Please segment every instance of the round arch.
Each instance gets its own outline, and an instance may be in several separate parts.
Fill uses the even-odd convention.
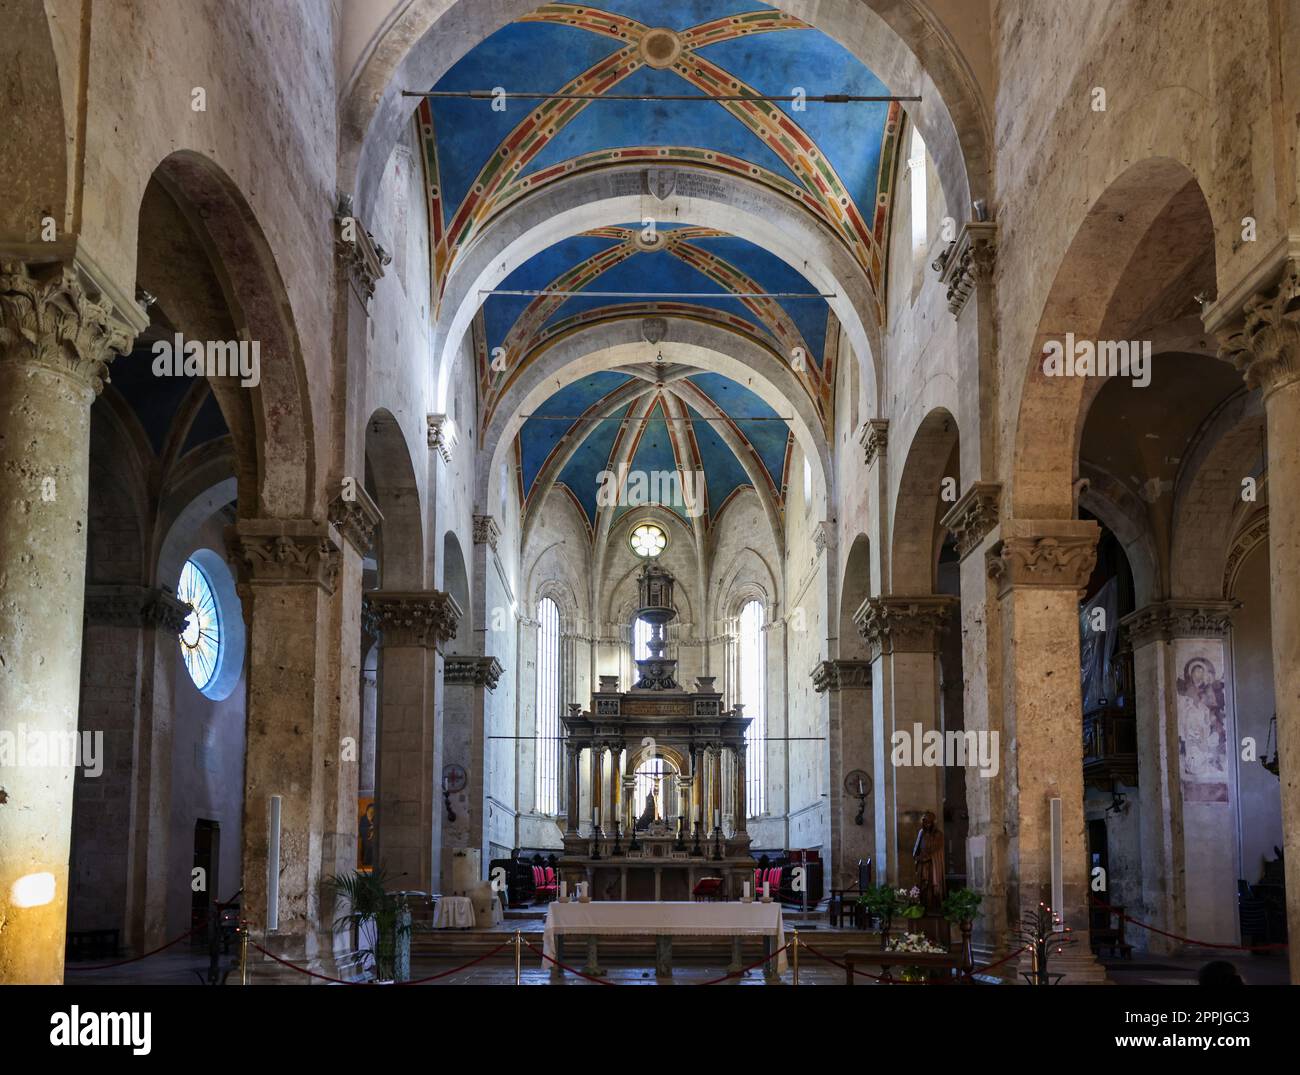
[[[649,215],[676,223],[713,227],[754,243],[798,270],[818,292],[836,296],[826,301],[843,327],[851,347],[862,364],[870,363],[877,404],[881,379],[874,368],[880,351],[879,326],[860,312],[875,308],[877,298],[862,268],[838,238],[800,206],[752,180],[675,166],[674,193],[661,200],[645,192],[647,174],[658,169],[653,165],[616,165],[600,172],[571,175],[525,195],[495,217],[450,270],[435,326],[432,351],[438,364],[435,400],[445,410],[455,365],[462,355],[461,344],[488,292],[535,255],[558,242],[598,227],[614,226]]]
[[[365,430],[366,481],[382,516],[379,532],[379,554],[380,588],[388,590],[418,590],[423,588],[423,511],[415,472],[408,445],[397,420],[390,411],[380,408],[367,419]]]
[[[897,95],[919,95],[923,100],[909,105],[909,115],[920,130],[936,166],[949,206],[968,206],[973,198],[989,199],[992,129],[972,73],[938,17],[915,0],[771,0],[769,6],[793,15],[841,44]],[[386,161],[417,106],[417,98],[402,97],[402,91],[430,88],[481,40],[538,6],[536,0],[498,0],[486,8],[479,0],[411,0],[383,21],[357,59],[344,93],[341,113],[339,182],[342,189],[355,189],[363,219],[373,206]]]
[[[959,450],[959,436],[956,418],[945,408],[936,408],[928,413],[917,427],[904,462],[894,500],[890,564],[891,592],[896,594],[927,595],[935,592],[937,566],[940,547],[939,520],[950,505],[940,497],[945,476],[956,479],[960,472],[956,457]]]

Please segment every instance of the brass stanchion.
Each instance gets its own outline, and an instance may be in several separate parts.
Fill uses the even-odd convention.
[[[521,931],[517,929],[515,933],[515,985],[521,985],[521,964],[522,942]]]
[[[241,942],[241,985],[249,985],[249,935],[248,924],[246,920],[240,922]]]
[[[793,983],[796,987],[799,983],[799,935],[797,930],[793,930],[792,948],[793,954],[792,960],[793,964]]]

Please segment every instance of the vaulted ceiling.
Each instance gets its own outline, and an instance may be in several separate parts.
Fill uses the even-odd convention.
[[[658,100],[492,99],[433,96],[422,104],[419,115],[429,193],[436,310],[456,259],[514,202],[567,177],[638,162],[724,174],[762,185],[802,208],[849,251],[881,298],[886,228],[900,115],[898,103]],[[474,326],[480,397],[479,429],[487,428],[504,394],[549,346],[584,327],[611,320],[669,318],[708,323],[763,346],[789,364],[827,434],[832,414],[836,324],[819,292],[796,268],[752,242],[713,227],[641,221],[604,224],[557,242],[518,265],[497,289],[527,294],[486,296]],[[837,43],[795,18],[751,0],[611,0],[598,6],[549,3],[488,37],[447,72],[433,91],[670,96],[887,95],[879,79]],[[598,474],[625,461],[632,469],[704,471],[704,519],[710,524],[737,489],[753,486],[777,518],[783,509],[792,436],[779,414],[739,382],[703,369],[655,366],[656,347],[647,342],[644,366],[593,374],[560,388],[524,422],[516,442],[520,494],[531,510],[555,483],[567,490],[596,534]]]

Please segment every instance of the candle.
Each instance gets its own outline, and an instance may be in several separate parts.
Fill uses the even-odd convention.
[[[750,881],[745,881],[743,885],[743,893],[745,901],[750,899]]]
[[[567,882],[562,880],[559,887],[559,897],[561,901],[567,901]]]
[[[593,812],[593,825],[595,828],[599,828],[600,814],[599,808],[595,808]]]
[[[720,809],[715,809],[715,828],[720,827]]]
[[[860,778],[858,782],[858,787],[859,795],[865,795],[864,786],[864,781]]]
[[[770,882],[767,880],[763,880],[763,897],[765,900],[770,898]]]

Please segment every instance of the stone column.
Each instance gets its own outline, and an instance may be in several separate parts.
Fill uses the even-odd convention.
[[[1004,727],[1015,748],[1006,757],[1007,823],[1011,835],[1008,851],[1010,928],[1018,928],[1023,916],[1051,901],[1052,860],[1051,799],[1061,799],[1062,905],[1054,908],[1079,942],[1052,963],[1072,983],[1104,980],[1104,972],[1091,953],[1088,937],[1089,880],[1083,801],[1082,709],[1078,622],[1079,596],[1095,565],[1099,527],[1093,521],[1065,520],[1031,521],[1012,519],[1002,521],[1001,538],[987,553],[987,571],[998,582],[1003,636]],[[1030,969],[1027,954],[1020,960],[1020,970]]]
[[[1007,879],[1006,764],[1012,747],[1002,721],[1002,642],[996,582],[988,576],[984,553],[997,534],[1001,488],[997,483],[974,481],[940,523],[952,534],[960,557],[962,666],[964,679],[963,708],[965,730],[988,739],[996,771],[967,771],[966,790],[968,825],[966,872],[969,886],[984,896],[974,928],[974,940],[990,963],[1006,954],[1009,921],[1005,912]]]
[[[688,831],[693,832],[694,826],[698,819],[702,830],[706,824],[703,814],[705,800],[704,795],[704,748],[701,744],[693,743],[691,747],[692,780],[691,793],[692,797],[691,812],[687,827]]]
[[[746,757],[746,745],[743,741],[733,748],[735,771],[734,842],[739,845],[748,845],[747,818]]]
[[[169,590],[125,584],[88,584],[85,607],[85,653],[79,725],[84,735],[102,732],[103,746],[98,773],[80,769],[75,778],[70,887],[70,922],[78,928],[120,928],[126,948],[137,953],[162,943],[164,939],[171,804],[171,697],[178,642],[189,610]]]
[[[876,874],[880,882],[889,882],[911,885],[914,873],[912,851],[923,813],[932,811],[941,827],[943,816],[943,755],[926,752],[927,734],[939,731],[938,649],[940,632],[946,630],[957,599],[947,595],[891,596],[866,599],[855,614],[854,621],[870,647],[873,708],[881,719],[873,732],[877,767],[877,804],[877,853],[886,860]]]
[[[148,323],[141,309],[82,264],[32,264],[0,255],[0,592],[0,731],[17,745],[70,743],[77,730],[86,556],[90,406],[103,384],[109,364]],[[62,980],[68,900],[68,867],[73,795],[73,765],[16,764],[0,768],[0,983],[56,983]]]
[[[295,962],[313,962],[332,953],[333,939],[328,916],[321,913],[322,843],[326,805],[326,758],[335,756],[337,744],[329,741],[330,660],[328,624],[339,571],[339,534],[332,525],[308,519],[250,519],[227,528],[226,541],[239,578],[239,591],[247,628],[247,675],[248,687],[242,870],[242,913],[265,947]],[[267,933],[270,797],[281,797],[278,930]]]
[[[468,742],[448,743],[448,762],[459,762],[454,750],[464,751],[468,781],[463,802],[463,816],[444,835],[443,845],[445,854],[462,847],[481,850],[483,869],[487,869],[489,840],[487,805],[488,776],[485,735],[486,693],[495,690],[504,669],[495,656],[467,656],[447,655],[443,667],[444,707],[448,728],[464,728],[469,730]]]
[[[1221,356],[1233,360],[1251,388],[1258,388],[1263,394],[1268,437],[1270,575],[1272,592],[1271,629],[1281,788],[1288,934],[1292,939],[1289,956],[1292,983],[1300,984],[1300,890],[1300,734],[1300,568],[1300,258],[1293,255],[1282,264],[1279,283],[1246,299],[1239,314],[1234,311],[1218,325],[1208,316],[1206,325],[1222,339]]]
[[[611,766],[610,797],[611,821],[622,817],[621,808],[622,804],[621,797],[622,784],[621,771],[621,758],[623,747],[621,743],[611,745]]]
[[[1234,783],[1230,777],[1237,739],[1230,689],[1224,689],[1229,659],[1230,602],[1212,598],[1201,601],[1165,601],[1146,606],[1120,621],[1133,648],[1141,836],[1141,880],[1145,920],[1168,932],[1216,943],[1235,943],[1239,938],[1236,884],[1238,857]],[[1180,688],[1185,677],[1191,690],[1203,687],[1211,702],[1222,699],[1223,743],[1205,741],[1215,730],[1204,725],[1209,714],[1190,704]],[[1154,932],[1146,937],[1151,952],[1168,953],[1182,947]],[[1189,677],[1203,676],[1199,685]]]
[[[711,806],[710,815],[708,819],[709,831],[712,832],[716,818],[720,819],[717,823],[720,828],[721,809],[722,805],[722,764],[723,746],[719,743],[713,747],[712,753],[710,799]]]
[[[580,751],[567,742],[564,745],[567,782],[566,824],[565,835],[577,835],[579,831],[579,773]]]
[[[872,774],[875,757],[872,712],[871,663],[865,660],[824,660],[812,670],[814,691],[827,694],[829,706],[829,731],[831,767],[829,778],[830,827],[830,859],[827,880],[833,889],[856,884],[858,859],[874,856],[874,776],[864,790],[868,797],[862,823],[857,822],[859,800],[844,788],[845,775],[856,769]]]
[[[439,848],[447,844],[447,834],[441,831],[444,812],[440,745],[434,718],[435,648],[455,636],[462,612],[450,594],[436,590],[415,591],[373,591],[365,595],[365,610],[372,632],[380,636],[376,769],[376,860],[402,888],[430,891],[443,864],[436,858]]]

